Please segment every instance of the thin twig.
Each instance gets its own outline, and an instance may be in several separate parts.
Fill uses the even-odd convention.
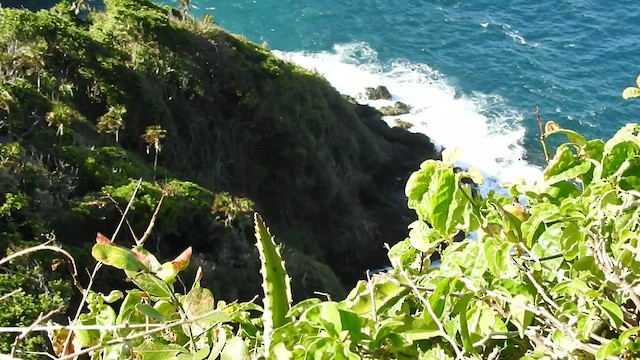
[[[115,242],[115,239],[120,230],[121,227],[126,218],[126,216],[131,207],[133,203],[137,193],[140,187],[142,182],[142,178],[140,178],[135,188],[122,216],[120,221],[111,238],[112,239],[110,240]]]
[[[543,300],[553,307],[556,311],[561,312],[562,312],[562,310],[546,293],[542,287],[535,279],[532,274],[528,271],[524,271],[525,274],[541,296],[542,296]]]
[[[598,349],[595,345],[584,343],[577,339],[577,337],[571,326],[565,324],[552,314],[545,308],[540,306],[536,307],[516,301],[489,289],[483,289],[481,290],[474,286],[471,280],[463,277],[459,279],[471,290],[475,292],[483,291],[488,295],[492,297],[503,301],[512,305],[517,306],[545,319],[558,329],[570,337],[576,347],[593,355],[595,355]]]
[[[72,263],[74,272],[72,275],[75,281],[77,274],[77,270],[75,262],[72,256],[65,250],[60,247],[48,245],[53,241],[51,240],[42,244],[27,248],[16,252],[1,259],[0,260],[0,265],[7,263],[16,258],[30,253],[44,250],[48,250],[60,253],[66,256]]]
[[[142,246],[147,239],[151,234],[153,228],[155,224],[155,221],[158,215],[163,201],[166,195],[164,191],[163,191],[162,195],[150,220],[147,228],[145,232],[140,240],[136,240],[136,245],[141,246]]]
[[[400,273],[407,282],[412,289],[415,294],[418,298],[425,306],[429,314],[433,320],[436,324],[440,332],[442,337],[451,345],[454,350],[456,354],[456,359],[465,359],[464,354],[457,345],[454,339],[449,336],[446,332],[443,325],[435,313],[430,303],[422,294],[418,289],[415,284],[410,278],[407,273],[405,269],[401,269]]]
[[[137,236],[136,236],[132,226],[128,220],[125,216],[125,212],[121,209],[116,199],[115,199],[110,195],[112,194],[106,194],[106,197],[110,199],[114,205],[116,209],[121,215],[121,219],[123,218],[132,236],[136,242],[137,244],[138,240]]]
[[[3,301],[16,294],[22,291],[22,289],[20,288],[18,288],[0,297],[0,301]]]
[[[378,322],[377,310],[375,301],[374,288],[371,278],[370,274],[370,270],[366,270],[367,282],[367,287],[370,294],[371,301],[372,305],[373,318],[374,322]]]
[[[640,298],[631,285],[623,277],[616,273],[614,266],[606,251],[605,247],[606,239],[598,239],[597,235],[590,231],[591,240],[589,244],[593,253],[595,261],[598,267],[604,274],[606,279],[621,288],[627,294],[634,304],[636,308],[636,314],[640,313]]]
[[[83,292],[83,296],[76,312],[74,319],[69,323],[74,324],[78,321],[81,314],[83,307],[86,302],[87,297],[92,287],[95,276],[98,270],[101,268],[102,264],[101,262],[97,262],[90,276],[89,283],[87,287]],[[111,237],[111,241],[114,242],[129,211],[134,201],[136,195],[141,185],[142,178],[140,178],[134,190],[127,206],[116,229]],[[69,332],[65,341],[62,354],[66,353],[69,344],[71,339],[71,332]]]
[[[167,330],[168,329],[186,324],[190,324],[215,314],[216,313],[221,311],[220,309],[216,309],[191,319],[186,318],[181,320],[166,324],[164,326],[156,328],[130,336],[126,336],[106,342],[106,343],[95,345],[91,347],[83,349],[78,352],[61,357],[57,360],[64,360],[73,359],[81,355],[89,353],[111,346],[128,342],[136,339],[143,338],[150,335]],[[254,297],[251,301],[244,304],[244,306],[237,309],[231,314],[234,314],[240,311],[250,303],[251,303],[258,297]]]
[[[50,311],[44,315],[41,313],[35,321],[28,327],[23,330],[15,339],[12,345],[11,350],[10,356],[15,358],[17,349],[20,344],[29,333],[32,332],[35,327],[43,321],[47,320],[57,313],[63,310],[66,306],[62,305],[57,308]]]
[[[549,154],[546,143],[546,135],[545,130],[542,124],[542,120],[540,115],[539,114],[539,110],[537,106],[536,106],[534,110],[534,113],[536,117],[539,128],[540,134],[540,141],[542,145],[543,151],[545,158],[546,162],[549,163],[550,159]]]

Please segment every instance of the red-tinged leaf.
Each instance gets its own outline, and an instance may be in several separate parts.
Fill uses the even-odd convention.
[[[96,236],[96,243],[98,244],[102,244],[106,245],[115,246],[115,244],[108,238],[104,235],[102,233],[98,232]]]
[[[192,247],[189,247],[173,260],[172,263],[177,272],[185,269],[188,265],[192,254]]]
[[[548,121],[545,125],[545,134],[553,131],[556,130],[560,129],[560,127],[556,122],[552,121]]]

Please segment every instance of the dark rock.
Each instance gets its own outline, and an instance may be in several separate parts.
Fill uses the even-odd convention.
[[[400,119],[394,119],[394,123],[397,125],[395,126],[406,130],[411,128],[412,126],[413,128],[413,124],[402,120]]]
[[[397,116],[406,114],[410,112],[411,108],[410,106],[402,102],[398,101],[392,106],[386,106],[381,108],[380,111],[383,115],[388,116]]]
[[[376,228],[379,234],[378,239],[383,242],[393,243],[406,238],[407,226],[417,218],[415,212],[407,208],[407,200],[404,194],[404,188],[407,180],[411,173],[417,170],[422,162],[427,159],[440,159],[441,156],[429,138],[423,134],[413,133],[399,127],[390,128],[382,118],[382,114],[374,108],[364,105],[356,105],[354,109],[357,115],[371,131],[385,142],[389,158],[377,168],[372,178],[373,182],[369,188],[360,190],[360,198],[363,204],[369,211],[370,221],[374,224],[385,224]],[[389,263],[384,254],[379,263],[370,264],[371,268],[381,268]],[[382,243],[376,243],[371,246],[371,254],[376,253],[382,249]]]
[[[345,94],[342,94],[343,98],[349,102],[349,103],[353,104],[357,104],[357,100],[353,97],[349,95]]]
[[[365,90],[366,95],[369,100],[390,100],[392,97],[388,89],[384,86],[379,86],[375,88],[369,87],[368,86]]]

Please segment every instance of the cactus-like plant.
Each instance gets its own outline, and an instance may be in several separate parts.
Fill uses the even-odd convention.
[[[264,308],[263,316],[264,332],[264,345],[265,357],[268,358],[271,342],[271,337],[275,329],[286,324],[289,320],[287,317],[292,300],[290,284],[290,278],[286,271],[285,264],[281,257],[280,250],[269,230],[260,216],[256,213],[254,218],[257,243],[256,243],[259,253],[261,261],[261,272],[263,279],[263,284],[264,298],[263,302]]]

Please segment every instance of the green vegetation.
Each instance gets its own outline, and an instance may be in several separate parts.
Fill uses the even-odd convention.
[[[310,298],[291,305],[290,279],[275,241],[261,218],[255,215],[255,230],[263,280],[263,308],[252,301],[240,303],[215,302],[214,293],[200,285],[205,273],[199,268],[190,289],[177,290],[177,274],[186,268],[192,254],[191,248],[162,265],[144,246],[145,236],[130,248],[119,246],[99,233],[91,254],[102,263],[123,270],[138,288],[125,291],[115,290],[108,294],[86,290],[87,311],[78,317],[77,330],[55,332],[52,340],[57,356],[92,353],[94,358],[275,359],[453,359],[494,358],[527,359],[573,358],[592,359],[630,359],[640,356],[638,313],[640,308],[638,244],[640,229],[640,124],[626,124],[610,141],[588,140],[574,132],[549,123],[543,137],[566,136],[570,141],[559,146],[544,172],[544,181],[532,185],[523,183],[508,186],[509,195],[490,193],[484,198],[473,191],[466,178],[482,182],[477,172],[454,170],[452,153],[445,153],[443,161],[426,160],[405,186],[409,205],[419,217],[410,227],[409,237],[390,248],[388,255],[394,269],[358,283],[348,296],[340,302]],[[477,238],[454,242],[452,237],[459,232],[476,234]],[[431,257],[440,253],[440,266],[432,266]]]
[[[406,170],[418,168],[416,159],[434,155],[428,139],[387,127],[371,108],[349,104],[320,77],[272,57],[267,50],[218,29],[209,18],[195,21],[189,14],[143,0],[106,0],[106,12],[90,12],[82,19],[68,2],[38,13],[0,8],[0,248],[6,256],[0,260],[0,326],[23,327],[0,333],[0,352],[37,359],[43,350],[63,357],[89,353],[95,358],[275,359],[630,358],[639,357],[640,267],[640,124],[627,124],[610,141],[589,140],[552,122],[541,128],[541,142],[549,163],[539,184],[509,184],[507,196],[491,192],[484,198],[468,184],[483,182],[478,172],[453,169],[454,152],[444,152],[442,160],[426,160],[410,177]],[[386,253],[393,269],[358,282],[345,298],[344,285],[363,275],[360,270],[382,261],[377,247],[386,241],[395,243]],[[407,179],[408,214],[397,202],[397,178]],[[569,140],[549,154],[546,138],[565,137]],[[415,219],[405,240],[396,243],[397,228],[406,236],[406,218]],[[312,297],[315,291],[325,292],[326,301]],[[624,98],[634,97],[636,90],[624,90]],[[51,345],[41,334],[47,329]],[[154,149],[153,161],[145,152]]]
[[[194,276],[198,265],[208,270],[201,284],[226,300],[248,300],[261,291],[259,254],[253,244],[253,213],[258,209],[285,247],[281,251],[292,279],[292,298],[299,300],[319,291],[341,299],[366,268],[385,266],[384,242],[401,237],[411,215],[400,195],[402,182],[424,158],[437,156],[427,137],[389,129],[372,109],[347,103],[322,77],[273,57],[267,50],[218,28],[209,16],[197,21],[187,13],[145,0],[107,0],[103,12],[89,11],[82,2],[62,2],[50,9],[36,12],[0,7],[0,250],[4,254],[25,246],[54,240],[77,258],[80,283],[89,281],[84,269],[95,266],[90,247],[95,234],[124,229],[117,240],[126,247],[147,236],[146,245],[160,259],[168,259],[191,244],[195,253],[184,276]],[[51,270],[50,262],[32,259],[24,264],[7,263],[0,271],[6,278],[0,296],[10,293],[16,285],[23,290],[17,295],[30,310],[20,315],[9,301],[0,302],[3,326],[30,323],[59,304],[69,305],[54,320],[73,318],[81,297],[69,290],[75,280],[64,271],[66,264]],[[105,266],[95,277],[95,292],[132,287],[123,272]],[[38,339],[21,341],[21,351],[44,351],[45,338],[35,333]],[[146,231],[156,207],[158,211],[152,233]],[[119,223],[124,211],[128,211],[127,222]],[[61,286],[46,285],[56,280]]]

